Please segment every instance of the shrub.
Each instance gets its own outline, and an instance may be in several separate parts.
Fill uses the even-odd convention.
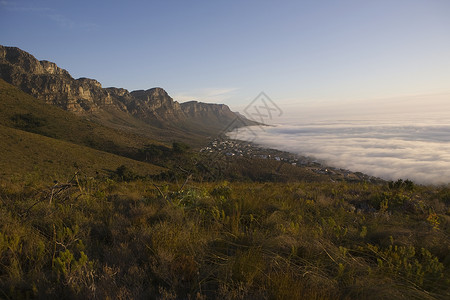
[[[121,165],[115,170],[112,177],[120,181],[123,181],[128,182],[134,180],[138,178],[138,175],[136,174],[130,169],[126,166],[125,165]]]
[[[45,119],[36,116],[31,113],[26,113],[24,114],[16,114],[11,117],[11,119],[14,123],[14,125],[16,128],[28,131],[34,131],[38,128],[43,126],[47,123]]]

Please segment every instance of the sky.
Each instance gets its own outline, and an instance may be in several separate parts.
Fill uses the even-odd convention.
[[[450,101],[450,0],[388,0],[366,1],[355,0],[291,1],[174,1],[136,1],[0,0],[0,44],[18,47],[34,55],[37,59],[53,61],[76,77],[96,78],[104,87],[115,86],[132,90],[162,87],[176,100],[181,102],[191,100],[226,103],[234,110],[242,110],[263,90],[289,116],[295,116],[294,112],[311,108],[330,107],[373,107],[394,102],[409,103],[409,99],[414,99],[418,112],[424,104],[437,110]]]

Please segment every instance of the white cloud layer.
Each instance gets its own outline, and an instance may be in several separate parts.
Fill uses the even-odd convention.
[[[343,121],[297,124],[280,125],[273,127],[258,127],[244,128],[232,133],[232,137],[244,140],[253,140],[257,143],[265,146],[275,148],[313,157],[329,165],[361,172],[386,179],[393,180],[400,178],[413,180],[418,183],[430,184],[445,184],[450,183],[450,123],[445,124],[440,121],[403,122],[398,120],[394,122],[366,121],[348,121]]]

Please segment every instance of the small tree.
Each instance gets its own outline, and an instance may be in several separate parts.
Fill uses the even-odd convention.
[[[175,153],[179,154],[184,153],[190,149],[190,147],[186,144],[179,142],[173,142],[172,147],[172,151]]]
[[[137,175],[125,165],[121,165],[116,169],[115,174],[121,182],[122,181],[131,181],[135,179],[136,179]]]

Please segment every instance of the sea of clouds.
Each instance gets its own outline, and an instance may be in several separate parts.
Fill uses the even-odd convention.
[[[236,139],[252,141],[263,146],[274,148],[312,157],[327,165],[361,172],[388,180],[409,179],[417,183],[428,184],[450,184],[450,120],[443,118],[431,118],[426,120],[422,118],[414,118],[404,119],[391,116],[388,120],[356,120],[318,121],[300,122],[293,120],[272,126],[255,126],[242,128],[233,132],[228,136]]]

